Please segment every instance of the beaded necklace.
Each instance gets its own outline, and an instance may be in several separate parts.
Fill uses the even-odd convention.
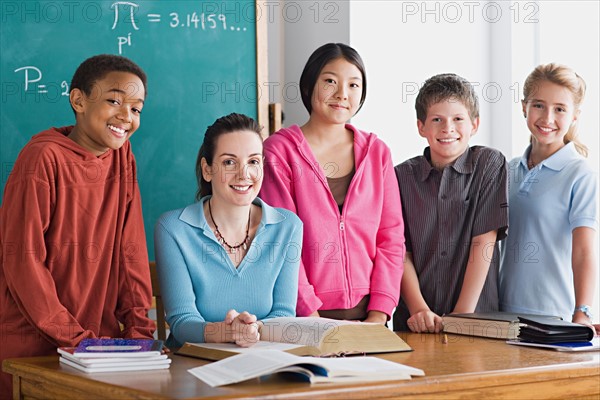
[[[215,235],[217,239],[221,245],[227,248],[229,253],[232,254],[237,252],[239,248],[243,247],[246,251],[249,243],[249,229],[251,214],[251,206],[250,206],[247,226],[245,239],[239,244],[235,246],[230,245],[224,238],[219,229],[216,223],[212,214],[211,203],[211,199],[209,199],[208,202],[209,213],[211,220],[215,227]]]

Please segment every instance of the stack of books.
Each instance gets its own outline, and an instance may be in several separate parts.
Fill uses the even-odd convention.
[[[57,349],[60,356],[60,361],[63,365],[67,365],[81,371],[88,373],[130,371],[168,369],[171,362],[167,355],[162,353],[163,341],[148,339],[83,339],[77,347],[61,347]]]
[[[573,352],[590,351],[600,351],[600,337],[594,338],[594,330],[587,326],[563,320],[559,317],[524,314],[516,314],[505,312],[490,312],[488,313],[450,314],[442,316],[443,324],[443,332],[471,336],[476,336],[506,340],[509,344]]]
[[[595,333],[594,329],[588,326],[560,320],[548,320],[543,318],[527,317],[519,317],[519,321],[522,325],[517,339],[508,341],[509,344],[542,348],[568,352],[595,351],[600,351],[600,338],[594,337]]]
[[[533,315],[525,314],[517,314],[505,312],[483,312],[481,313],[455,314],[449,314],[442,316],[443,328],[443,332],[463,335],[484,337],[498,339],[510,340],[519,338],[521,330],[526,324],[520,321],[520,317],[531,318],[538,318],[538,320],[553,323],[562,320],[558,317]]]

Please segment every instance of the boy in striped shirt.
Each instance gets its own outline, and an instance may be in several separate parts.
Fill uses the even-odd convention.
[[[479,111],[478,100],[472,85],[465,79],[454,74],[441,74],[428,79],[420,90],[416,100],[418,133],[427,140],[429,145],[421,156],[414,157],[396,166],[395,170],[399,185],[405,226],[406,254],[401,290],[401,299],[393,317],[395,331],[410,330],[414,332],[440,332],[442,328],[442,315],[449,313],[462,313],[498,311],[498,240],[505,238],[508,224],[507,187],[507,164],[504,156],[497,150],[481,146],[469,146],[469,140],[477,131],[479,124]]]

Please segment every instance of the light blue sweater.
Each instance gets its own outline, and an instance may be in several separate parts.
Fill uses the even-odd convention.
[[[203,204],[210,195],[185,208],[168,212],[160,217],[155,227],[155,247],[158,275],[166,312],[166,317],[171,333],[166,346],[178,347],[185,342],[203,342],[206,323],[223,321],[228,310],[247,311],[256,315],[258,319],[295,315],[298,287],[298,273],[302,242],[302,223],[296,215],[288,210],[271,207],[258,198],[253,202],[262,208],[262,218],[257,232],[245,257],[236,269],[231,262],[225,250],[218,242],[204,215]]]

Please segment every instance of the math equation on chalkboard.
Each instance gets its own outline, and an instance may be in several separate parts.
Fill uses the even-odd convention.
[[[188,27],[205,30],[210,29],[216,29],[220,28],[224,30],[230,29],[232,31],[247,31],[246,27],[227,25],[227,16],[222,13],[214,13],[194,12],[188,13],[170,12],[165,19],[169,21],[170,28],[184,27]],[[115,16],[113,26],[113,30],[119,21],[119,6],[125,6],[130,7],[129,15],[125,18],[129,18],[134,29],[139,29],[136,23],[135,10],[139,5],[134,3],[126,2],[113,3],[111,7],[115,9]],[[158,13],[148,13],[146,16],[149,23],[162,23],[164,16]]]
[[[194,12],[185,15],[185,19],[177,13],[173,12],[169,14],[170,20],[169,26],[173,28],[182,27],[188,27],[197,29],[201,28],[202,30],[222,28],[222,29],[227,30],[228,29],[226,15],[222,14],[208,14],[202,13],[198,14]],[[149,20],[151,22],[160,22],[160,14],[148,14]],[[239,31],[241,30],[246,31],[245,27],[241,28],[239,27],[229,26],[230,30],[234,31],[235,30]]]
[[[215,7],[212,3],[210,12],[202,11],[178,12],[172,11],[165,14],[153,12],[148,12],[144,16],[147,21],[152,24],[168,23],[168,26],[174,29],[179,28],[186,28],[206,31],[219,29],[224,31],[247,32],[246,26],[240,26],[244,19],[252,18],[246,10],[240,9],[227,10],[227,12],[219,12],[219,7]],[[112,29],[115,29],[119,23],[130,23],[134,30],[139,30],[138,21],[139,23],[140,5],[132,2],[121,1],[112,3],[111,7],[114,11],[114,17]],[[131,32],[126,36],[121,36],[117,38],[119,54],[123,54],[123,46],[132,46]],[[233,23],[228,23],[227,13],[229,13],[235,16]]]
[[[178,30],[182,31],[243,32],[253,33],[246,25],[252,27],[256,20],[255,5],[252,1],[242,2],[214,2],[198,1],[168,2],[146,1],[137,3],[128,1],[117,1],[111,3],[88,3],[87,11],[83,14],[85,22],[93,22],[93,30],[96,23],[105,24],[104,27],[109,30],[115,51],[120,55],[128,56],[128,50],[135,46],[136,40],[140,42],[147,40],[146,35],[155,28],[172,31]],[[70,89],[67,81],[53,82],[45,82],[43,78],[43,71],[38,65],[18,65],[13,71],[22,82],[21,86],[24,92],[33,91],[52,101],[69,96]],[[17,91],[16,86],[2,89],[9,90],[13,94]],[[51,14],[40,6],[41,15]],[[100,8],[90,13],[90,4]],[[32,8],[24,11],[28,13],[36,10]],[[46,6],[50,3],[37,3]],[[92,19],[90,15],[98,16]],[[69,18],[74,17],[71,12]],[[62,12],[56,12],[57,16]],[[93,35],[93,31],[88,32]]]

